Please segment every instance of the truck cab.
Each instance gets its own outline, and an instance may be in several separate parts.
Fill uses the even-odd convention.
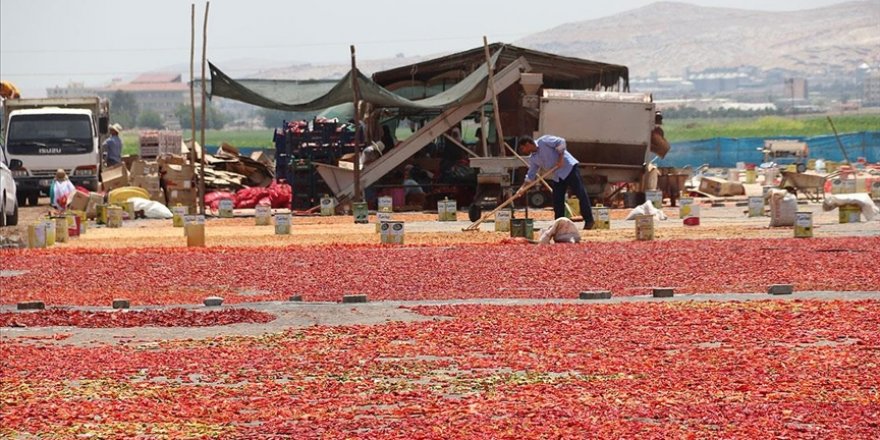
[[[102,156],[101,145],[107,133],[109,107],[106,102],[96,98],[36,99],[7,100],[5,109],[7,113],[5,132],[6,148],[10,159],[19,159],[23,165],[12,170],[17,186],[19,206],[24,206],[26,201],[35,206],[41,193],[47,193],[57,169],[64,169],[74,185],[81,186],[93,191],[97,190]]]

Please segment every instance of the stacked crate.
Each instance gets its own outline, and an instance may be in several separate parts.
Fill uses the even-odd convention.
[[[181,154],[183,139],[182,132],[166,131],[159,132],[159,154],[163,154],[177,155]]]
[[[130,179],[131,185],[145,189],[150,195],[151,200],[158,201],[162,203],[166,202],[165,193],[161,186],[160,176],[158,163],[153,161],[135,160],[132,164],[130,174]]]
[[[142,158],[154,159],[160,155],[167,154],[181,154],[183,137],[181,132],[164,130],[163,131],[150,130],[139,132],[139,156]]]
[[[139,134],[139,156],[143,159],[155,159],[160,153],[160,132],[155,130],[149,131],[141,131]]]
[[[163,181],[165,186],[168,206],[184,205],[194,209],[196,205],[197,197],[196,190],[193,183],[195,172],[194,166],[187,164],[179,164],[165,163],[162,168],[163,170]]]

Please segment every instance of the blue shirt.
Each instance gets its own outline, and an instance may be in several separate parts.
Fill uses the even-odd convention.
[[[122,152],[122,141],[118,135],[113,135],[106,139],[102,146],[107,153],[107,161],[108,165],[114,165],[122,162],[121,154]]]
[[[560,137],[549,135],[545,135],[534,140],[538,150],[529,156],[529,168],[525,178],[526,182],[536,180],[538,169],[549,170],[555,166],[559,159],[560,155],[564,156],[563,164],[548,180],[559,181],[567,177],[573,168],[578,162],[566,149],[566,140]]]

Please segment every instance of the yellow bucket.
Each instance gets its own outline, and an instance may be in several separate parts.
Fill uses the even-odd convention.
[[[639,215],[635,217],[636,231],[636,239],[641,241],[654,240],[654,217],[650,215]]]
[[[592,209],[593,216],[594,220],[594,225],[593,229],[600,229],[605,230],[610,229],[610,208],[604,206],[600,204],[593,208]]]
[[[812,213],[810,212],[797,212],[795,217],[794,236],[796,238],[809,238],[813,236]]]
[[[857,205],[844,205],[839,207],[839,223],[843,224],[846,223],[859,223],[861,219],[861,208]]]

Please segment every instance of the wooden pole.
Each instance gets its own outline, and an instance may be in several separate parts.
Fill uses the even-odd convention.
[[[483,37],[485,56],[487,61],[488,75],[493,104],[493,112],[496,125],[497,140],[500,145],[504,144],[504,139],[501,121],[500,111],[497,98],[494,79],[494,65],[492,62],[488,46],[488,41],[486,36]],[[503,149],[502,151],[502,156],[506,156]]]
[[[846,150],[839,137],[838,133],[834,124],[830,116],[826,116],[832,128],[836,138],[838,144],[843,154],[844,158],[849,165],[852,165],[848,157]]]
[[[195,42],[195,37],[196,21],[195,17],[196,7],[194,3],[191,6],[191,42],[190,65],[190,92],[191,114],[191,131],[190,154],[190,163],[195,166],[197,156],[195,150],[196,135],[195,114],[194,78]]]
[[[499,145],[505,147],[500,149],[502,156],[507,156],[504,153],[505,149],[509,151],[523,163],[527,166],[529,166],[528,162],[523,159],[517,152],[504,141],[501,125],[500,114],[495,87],[493,71],[494,67],[492,63],[486,36],[483,36],[485,56],[487,61],[489,76],[489,83],[493,101],[493,111],[496,124],[496,129],[498,136]],[[540,181],[552,194],[552,189],[542,176],[538,176]]]
[[[487,125],[485,121],[485,105],[482,105],[480,109],[481,133],[481,139],[482,151],[484,158],[489,156],[487,140],[488,134],[488,129]]]
[[[205,144],[206,112],[206,58],[207,36],[207,29],[210,0],[206,4],[203,27],[203,32],[201,83],[201,130],[200,139],[202,151],[200,164],[201,176],[199,180],[199,202],[200,214],[204,215],[206,213],[205,196],[205,167],[207,150]]]
[[[361,150],[360,146],[359,137],[362,132],[359,101],[360,103],[359,86],[357,79],[356,60],[356,56],[355,45],[350,45],[351,57],[351,77],[353,93],[354,111],[354,120],[356,127],[354,141],[355,145],[354,170],[354,189],[353,202],[362,202],[360,156]]]

